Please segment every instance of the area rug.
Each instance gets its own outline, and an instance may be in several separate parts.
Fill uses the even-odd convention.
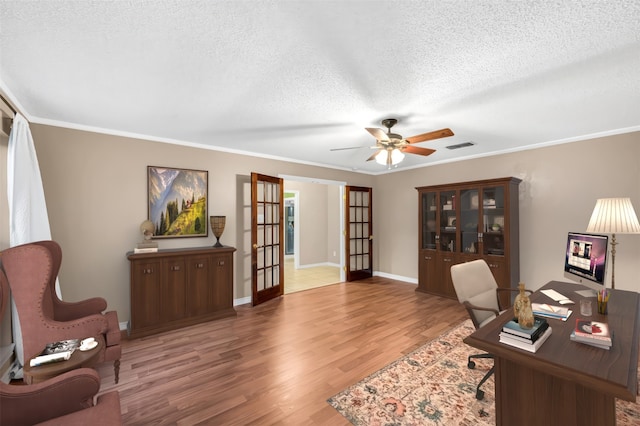
[[[354,425],[388,426],[393,425],[495,425],[494,392],[493,376],[482,387],[485,393],[484,400],[478,401],[475,397],[476,385],[491,367],[493,360],[476,359],[476,369],[467,369],[467,356],[479,350],[462,343],[463,339],[474,331],[472,321],[468,320],[411,353],[406,355],[329,399],[328,403]],[[617,425],[640,425],[640,404],[617,400]]]

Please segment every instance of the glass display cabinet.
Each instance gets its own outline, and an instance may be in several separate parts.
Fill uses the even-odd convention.
[[[416,188],[419,195],[419,281],[417,290],[450,298],[457,298],[450,277],[450,267],[455,264],[481,258],[486,260],[499,286],[516,288],[519,280],[518,191],[520,179],[511,177]],[[509,300],[504,300],[505,306],[509,304]]]

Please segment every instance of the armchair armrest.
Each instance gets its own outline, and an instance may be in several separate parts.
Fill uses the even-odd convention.
[[[490,312],[497,316],[499,315],[499,311],[493,308],[489,308],[475,305],[465,300],[462,304],[466,309],[476,329],[480,328],[480,323],[473,311],[475,310],[482,311]]]
[[[96,297],[77,302],[68,302],[60,300],[55,294],[53,298],[54,319],[57,321],[70,321],[95,314],[99,314],[106,310],[107,304],[105,299],[101,297]]]
[[[93,406],[93,398],[98,393],[100,386],[100,378],[95,370],[88,368],[82,368],[62,374],[46,381],[31,385],[14,385],[0,384],[0,423],[10,425],[33,424],[64,415]]]
[[[497,316],[498,316],[500,312],[496,309],[492,308],[483,307],[475,305],[472,304],[467,301],[466,300],[463,304],[467,310],[473,310],[488,311],[493,313]]]

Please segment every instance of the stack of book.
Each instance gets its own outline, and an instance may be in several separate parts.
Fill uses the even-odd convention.
[[[570,337],[571,340],[604,349],[610,349],[612,342],[611,334],[607,323],[592,321],[584,319],[578,318],[576,320],[576,326]]]
[[[533,327],[529,329],[525,329],[520,326],[515,318],[504,325],[500,337],[500,342],[531,352],[535,353],[539,348],[548,338],[552,333],[552,329],[544,318],[536,317]]]

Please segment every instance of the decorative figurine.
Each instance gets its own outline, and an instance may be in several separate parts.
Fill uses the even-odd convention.
[[[519,288],[519,293],[516,297],[514,303],[513,310],[514,308],[514,316],[517,318],[519,326],[524,329],[529,329],[533,327],[534,323],[534,317],[529,297],[525,293],[525,288],[524,283],[520,282],[518,286]]]

